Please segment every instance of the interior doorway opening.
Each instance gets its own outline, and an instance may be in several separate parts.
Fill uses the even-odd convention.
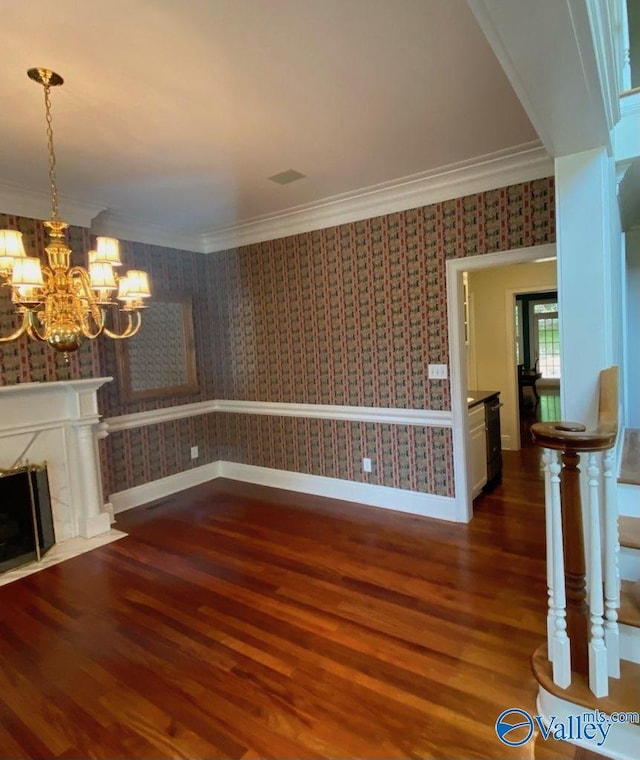
[[[502,281],[500,271],[509,268],[517,269],[517,265],[548,262],[555,275],[555,246],[551,244],[447,261],[448,314],[455,484],[455,495],[458,513],[462,519],[471,519],[473,512],[470,466],[472,453],[469,435],[469,405],[470,391],[477,389],[498,391],[503,405],[502,443],[504,450],[520,448],[520,432],[518,399],[519,389],[516,356],[516,331],[513,317],[516,294],[537,288]],[[483,280],[499,286],[499,296],[494,292],[483,292],[477,285]],[[556,276],[552,281],[538,286],[539,291],[546,292],[556,289]],[[482,299],[488,304],[484,317],[480,314]]]
[[[532,424],[539,421],[552,421],[560,418],[560,390],[561,372],[560,349],[560,327],[557,290],[518,293],[515,297],[514,313],[515,349],[518,372],[520,433],[520,446],[532,445],[529,432]]]

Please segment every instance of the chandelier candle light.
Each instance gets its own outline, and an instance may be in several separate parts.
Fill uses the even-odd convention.
[[[49,245],[45,248],[48,258],[48,266],[42,266],[39,258],[26,256],[22,241],[22,233],[16,230],[0,230],[0,284],[11,289],[11,297],[21,321],[19,326],[12,334],[0,338],[0,343],[16,340],[26,333],[30,338],[47,342],[53,349],[66,353],[77,350],[84,338],[93,339],[102,334],[114,339],[125,339],[137,334],[141,324],[141,310],[150,294],[148,274],[141,270],[131,270],[118,278],[113,268],[121,266],[118,239],[97,236],[96,249],[88,252],[88,269],[70,265],[71,250],[65,243],[65,231],[69,225],[58,218],[58,196],[55,172],[56,164],[52,129],[50,88],[63,84],[63,78],[49,69],[33,68],[27,72],[29,77],[44,87],[51,193],[51,219],[43,223],[49,232]],[[106,327],[107,313],[118,309],[126,315],[126,323],[121,333]],[[112,299],[117,290],[116,300]]]

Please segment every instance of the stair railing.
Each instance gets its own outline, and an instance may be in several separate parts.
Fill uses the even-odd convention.
[[[618,520],[614,471],[614,450],[618,429],[618,367],[612,367],[600,372],[598,426],[590,431],[581,423],[563,422],[536,423],[530,428],[534,442],[543,449],[542,459],[545,478],[545,497],[548,601],[547,626],[548,657],[552,664],[554,684],[566,689],[571,683],[572,672],[588,675],[590,689],[596,697],[608,696],[608,677],[620,678],[619,636],[617,619],[620,597]],[[583,518],[579,467],[581,454],[587,457],[587,488],[588,506]]]

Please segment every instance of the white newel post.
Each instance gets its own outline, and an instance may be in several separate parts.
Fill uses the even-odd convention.
[[[0,387],[0,467],[10,468],[21,462],[46,463],[49,482],[55,537],[58,543],[77,536],[89,538],[108,532],[110,528],[110,517],[103,504],[97,438],[100,419],[97,401],[97,390],[112,378],[107,378],[20,384]]]
[[[608,673],[607,654],[604,641],[603,608],[603,584],[599,493],[600,487],[599,468],[599,455],[595,452],[589,452],[587,469],[589,496],[589,527],[588,560],[590,627],[589,656],[589,687],[597,698],[608,696]]]

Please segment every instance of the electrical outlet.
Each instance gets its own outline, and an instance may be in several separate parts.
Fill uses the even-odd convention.
[[[365,457],[362,461],[362,465],[363,471],[367,473],[371,473],[372,469],[372,465],[371,458]]]
[[[428,364],[428,379],[447,379],[448,375],[448,368],[446,364]]]
[[[198,458],[199,456],[199,451],[198,446],[192,446],[191,449],[191,459],[194,460]]]

